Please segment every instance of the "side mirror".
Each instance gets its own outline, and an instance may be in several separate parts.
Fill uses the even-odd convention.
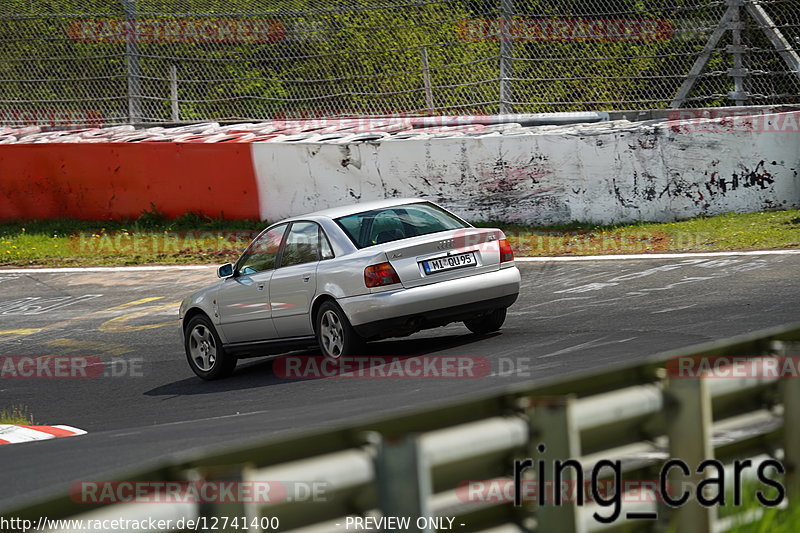
[[[233,274],[233,265],[230,263],[226,263],[218,267],[217,272],[217,276],[223,279],[231,277]]]

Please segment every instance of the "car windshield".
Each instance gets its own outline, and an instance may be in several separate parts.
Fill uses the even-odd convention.
[[[392,241],[454,229],[470,227],[468,224],[442,209],[428,202],[395,206],[367,211],[334,219],[358,248],[363,248]]]

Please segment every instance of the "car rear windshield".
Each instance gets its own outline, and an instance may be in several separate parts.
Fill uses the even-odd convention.
[[[417,203],[389,207],[367,211],[334,219],[358,248],[363,248],[392,241],[454,229],[469,227],[466,223],[444,210],[430,203]]]

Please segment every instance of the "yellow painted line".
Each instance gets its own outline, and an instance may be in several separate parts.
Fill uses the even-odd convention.
[[[146,303],[164,298],[163,296],[161,297],[148,297],[126,303],[103,310],[97,313],[102,313],[127,308]]]
[[[134,325],[128,325],[127,323],[134,319],[151,314],[157,311],[173,308],[177,309],[181,303],[179,301],[160,305],[126,314],[113,318],[104,322],[98,327],[98,331],[107,333],[133,332],[147,330],[176,324],[178,320],[176,319],[156,324]]]
[[[0,335],[29,335],[41,331],[45,327],[41,328],[17,329],[0,331]],[[50,326],[45,326],[46,328]]]
[[[70,324],[78,321],[87,319],[113,311],[128,308],[164,298],[165,297],[148,297],[136,300],[115,306],[76,317],[67,319],[37,328],[23,329],[19,329],[0,331],[0,335],[29,335],[53,328]]]
[[[66,338],[60,338],[44,343],[47,345],[63,348],[63,353],[99,353],[103,355],[120,356],[133,351],[133,349],[127,345],[123,344],[98,341],[81,341],[76,339]]]

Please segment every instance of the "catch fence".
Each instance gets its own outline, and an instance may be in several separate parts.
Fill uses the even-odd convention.
[[[795,0],[384,0],[61,0],[1,0],[0,5],[0,125],[140,124],[373,115],[468,115],[784,104],[800,103],[800,7]]]

